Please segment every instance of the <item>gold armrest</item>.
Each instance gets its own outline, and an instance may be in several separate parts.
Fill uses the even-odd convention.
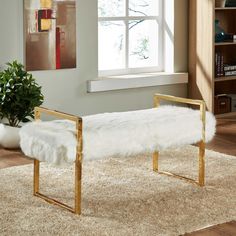
[[[172,101],[175,102],[188,104],[195,105],[203,105],[206,103],[202,100],[191,99],[185,98],[177,97],[169,95],[157,94],[155,94],[154,97],[155,106],[159,106],[160,102],[160,100]]]
[[[82,118],[77,116],[61,112],[57,111],[42,107],[35,107],[34,111],[35,115],[35,120],[40,120],[42,112],[43,113],[52,116],[56,117],[73,121],[76,123],[76,130],[77,146],[76,159],[81,161],[82,159],[82,122]]]
[[[160,101],[163,100],[174,102],[182,103],[187,104],[196,105],[200,106],[200,118],[202,122],[202,142],[205,143],[205,132],[206,114],[206,105],[204,101],[202,100],[191,99],[178,97],[167,95],[159,94],[155,94],[154,97],[154,107],[159,107],[160,105]]]
[[[41,116],[41,113],[48,114],[46,115],[54,116],[56,117],[65,119],[77,122],[78,121],[82,121],[82,118],[80,117],[65,113],[53,110],[48,109],[43,107],[35,107],[34,111],[35,113],[35,120],[39,120]]]

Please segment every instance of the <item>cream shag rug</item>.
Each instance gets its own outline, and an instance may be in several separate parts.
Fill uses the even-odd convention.
[[[81,235],[149,235],[161,235],[166,236],[177,235],[197,230],[211,225],[225,222],[236,219],[236,157],[229,156],[211,151],[206,151],[206,187],[201,188],[186,182],[169,177],[157,174],[152,171],[152,161],[150,156],[142,156],[118,159],[107,159],[99,161],[84,162],[83,184],[82,216],[77,216],[32,196],[32,165],[8,168],[0,170],[0,235]],[[61,196],[63,200],[69,203],[73,203],[73,168],[58,169],[42,164],[42,181],[41,188],[42,192],[49,194],[53,197]],[[193,177],[197,176],[197,147],[188,146],[182,149],[168,151],[161,153],[160,164],[163,169],[170,170]]]

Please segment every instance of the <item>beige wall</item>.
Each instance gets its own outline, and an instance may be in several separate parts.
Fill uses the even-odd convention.
[[[188,0],[175,0],[175,31],[174,29],[175,39],[174,58],[175,64],[174,69],[175,67],[175,72],[178,72],[187,71],[188,65]]]
[[[109,111],[123,111],[137,109],[147,108],[152,106],[152,97],[155,92],[158,92],[180,96],[186,96],[187,92],[187,85],[182,85],[160,86],[156,87],[107,92],[87,94],[86,83],[87,80],[93,80],[97,78],[97,15],[96,0],[78,0],[77,15],[77,69],[50,71],[42,71],[33,73],[37,79],[38,83],[42,85],[45,98],[44,106],[63,111],[81,115]],[[22,20],[23,14],[23,0],[1,0],[0,3],[0,66],[3,67],[4,63],[16,59],[23,62],[23,24]],[[175,71],[187,71],[187,0],[176,0],[175,7]]]

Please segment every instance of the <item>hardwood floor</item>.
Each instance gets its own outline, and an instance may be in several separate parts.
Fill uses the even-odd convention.
[[[218,119],[217,124],[217,130],[216,135],[212,142],[207,144],[207,148],[218,152],[227,153],[225,154],[236,156],[236,117],[230,117],[226,119]],[[234,221],[219,225],[214,226],[204,229],[200,230],[196,232],[185,234],[185,236],[236,236],[236,221]],[[9,167],[14,166],[27,164],[32,163],[32,160],[27,159],[19,150],[7,150],[0,148],[0,169]]]
[[[232,221],[227,223],[214,226],[204,229],[198,231],[193,233],[186,234],[183,236],[236,236],[236,221]]]
[[[207,143],[207,149],[211,149],[212,150],[230,155],[236,156],[236,117],[234,116],[233,116],[226,119],[218,119],[217,122],[217,130],[216,135],[212,142],[211,141],[208,145]]]
[[[20,150],[8,150],[1,148],[0,149],[0,169],[14,166],[22,165],[32,163],[32,160],[29,159],[24,156]]]

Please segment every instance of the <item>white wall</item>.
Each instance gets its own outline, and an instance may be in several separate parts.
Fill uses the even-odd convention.
[[[97,78],[97,0],[77,0],[77,69],[50,71],[39,71],[33,73],[38,82],[42,86],[45,97],[45,101],[44,106],[62,111],[80,115],[109,111],[121,111],[139,109],[152,107],[152,98],[154,93],[158,92],[186,97],[187,93],[187,86],[183,84],[179,85],[163,86],[149,88],[133,89],[118,91],[95,93],[87,93],[86,84],[86,80],[93,80]],[[3,67],[6,62],[16,59],[23,62],[23,12],[23,0],[0,0],[0,66]],[[187,71],[187,0],[176,0],[175,9],[175,71]]]

